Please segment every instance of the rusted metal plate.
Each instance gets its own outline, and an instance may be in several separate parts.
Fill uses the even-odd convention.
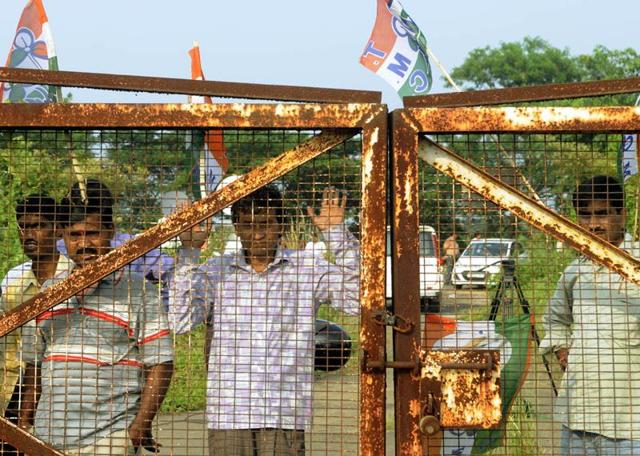
[[[407,123],[413,124],[416,132],[431,133],[445,132],[450,133],[471,133],[526,132],[586,132],[590,131],[607,132],[625,132],[638,130],[640,126],[640,107],[572,108],[568,107],[552,108],[526,108],[441,108],[405,109],[402,114]]]
[[[172,215],[163,222],[145,231],[127,243],[103,256],[99,257],[95,262],[73,272],[69,277],[8,312],[0,320],[0,337],[5,335],[58,303],[75,295],[82,290],[143,255],[156,247],[215,214],[239,199],[292,170],[353,136],[353,132],[343,132],[331,131],[322,133],[300,144],[291,150],[254,169],[229,185],[209,195],[186,209]]]
[[[538,85],[534,86],[447,93],[408,97],[404,97],[404,106],[413,108],[422,107],[458,107],[488,105],[567,99],[595,97],[610,95],[640,92],[640,77],[624,79],[557,84]]]
[[[386,210],[387,144],[387,112],[382,112],[363,128],[362,175],[361,256],[361,284],[360,288],[361,308],[360,344],[363,351],[377,353],[379,349],[385,347],[385,327],[375,323],[374,314],[385,309],[385,283],[380,278],[385,276]],[[384,454],[386,430],[385,403],[386,379],[385,370],[362,370],[360,374],[360,450],[359,454],[373,456]]]
[[[209,96],[227,98],[330,103],[380,103],[382,92],[342,89],[230,82],[210,81],[111,74],[64,71],[53,71],[0,67],[0,81],[15,83],[40,84],[67,87],[72,87],[126,91]]]
[[[428,351],[421,354],[422,369],[421,374],[422,378],[440,383],[440,400],[439,413],[440,425],[444,428],[469,429],[490,429],[499,425],[502,420],[502,404],[500,394],[500,356],[498,350],[453,350],[451,351]]]
[[[425,138],[420,140],[419,157],[438,170],[454,179],[461,184],[474,191],[501,207],[510,211],[516,216],[541,230],[545,233],[569,245],[596,262],[616,272],[633,283],[640,284],[640,261],[573,222],[490,175],[445,147]]]
[[[418,229],[419,223],[419,187],[418,160],[415,153],[418,138],[413,128],[405,123],[399,113],[395,112],[392,117],[393,125],[393,136],[392,179],[393,187],[392,200],[393,212],[392,235],[392,282],[394,314],[402,315],[411,324],[411,330],[406,332],[393,331],[394,361],[415,362],[419,355],[420,340],[419,251]],[[396,455],[422,454],[422,437],[419,427],[421,409],[420,402],[420,385],[410,370],[394,370],[395,416]]]
[[[278,129],[285,128],[313,129],[324,128],[360,128],[380,112],[386,109],[383,105],[341,104],[322,105],[318,104],[149,104],[57,104],[0,104],[0,127],[21,128],[115,128],[119,127],[134,128],[270,128]]]
[[[41,456],[63,456],[64,454],[47,445],[26,431],[18,427],[3,417],[0,417],[0,435],[4,441],[19,449],[27,455]]]

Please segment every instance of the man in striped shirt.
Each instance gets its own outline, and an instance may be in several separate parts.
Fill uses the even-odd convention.
[[[163,252],[159,247],[148,252],[144,255],[131,262],[128,266],[128,270],[143,277],[152,283],[158,284],[165,311],[167,310],[168,300],[168,294],[167,281],[173,269],[174,263],[173,257]],[[110,244],[111,249],[118,248],[135,237],[133,234],[114,231]],[[88,179],[83,183],[88,187],[93,187],[97,188],[101,185],[99,181],[95,179]],[[61,238],[56,245],[59,252],[63,255],[67,255],[66,246]],[[72,193],[81,194],[80,185],[77,181],[71,188]]]
[[[243,248],[239,252],[211,258],[203,264],[198,264],[199,251],[206,238],[200,230],[183,235],[174,280],[170,287],[169,322],[176,333],[186,333],[205,320],[210,324],[207,339],[208,359],[207,412],[210,455],[223,456],[270,454],[299,456],[304,454],[304,432],[310,429],[314,359],[314,319],[319,306],[324,303],[352,315],[359,313],[359,244],[344,224],[346,197],[331,189],[325,190],[319,214],[309,209],[310,219],[320,231],[335,262],[331,262],[307,250],[284,250],[279,243],[286,227],[283,199],[276,187],[266,186],[232,205],[232,221]]]
[[[125,268],[114,273],[69,300],[57,305],[37,318],[37,344],[24,350],[31,382],[20,419],[21,426],[29,426],[33,408],[25,403],[38,400],[34,423],[34,435],[68,454],[134,454],[136,448],[144,447],[151,451],[157,450],[157,444],[152,437],[151,424],[168,388],[172,372],[172,349],[168,326],[155,286]],[[63,231],[63,237],[70,259],[80,268],[108,252],[114,228],[112,213],[113,199],[109,190],[100,182],[87,188],[85,198],[73,191],[66,203],[68,210],[68,222]],[[39,376],[35,374],[37,365],[41,365]],[[57,277],[45,286],[63,278]]]

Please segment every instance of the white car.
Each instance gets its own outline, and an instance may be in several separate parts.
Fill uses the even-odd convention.
[[[492,239],[476,239],[472,240],[454,265],[452,276],[452,284],[458,288],[467,285],[485,287],[492,276],[501,273],[501,264],[503,260],[513,259],[523,254],[523,247],[519,242],[513,239],[504,239],[494,238]]]
[[[441,291],[444,283],[443,272],[443,260],[440,256],[440,252],[438,238],[436,231],[430,226],[420,226],[419,231],[420,253],[419,257],[420,277],[420,307],[422,312],[439,312]],[[387,231],[386,264],[386,294],[387,302],[389,305],[392,297],[392,282],[391,273],[392,255],[391,234],[389,230]]]

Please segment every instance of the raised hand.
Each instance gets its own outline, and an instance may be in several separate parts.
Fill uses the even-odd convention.
[[[343,224],[344,221],[347,199],[346,193],[341,196],[341,192],[334,188],[329,187],[324,190],[320,207],[317,216],[315,209],[310,207],[307,208],[308,215],[315,226],[322,231],[326,230],[333,226]]]
[[[204,229],[198,224],[191,229],[180,233],[179,237],[184,248],[189,248],[202,249],[208,239],[210,232],[210,226],[211,225],[207,224],[207,229]],[[189,207],[188,202],[180,207],[179,206],[178,210],[183,210]]]

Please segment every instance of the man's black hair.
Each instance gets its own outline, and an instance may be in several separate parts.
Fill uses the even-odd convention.
[[[47,195],[41,194],[28,195],[25,199],[19,201],[16,205],[16,219],[26,215],[38,215],[53,223],[60,221],[64,221],[62,214],[61,208],[57,203],[55,199]]]
[[[573,205],[576,211],[583,208],[591,202],[597,200],[601,200],[608,201],[617,212],[621,212],[625,206],[624,199],[624,191],[622,186],[616,178],[604,175],[597,175],[582,182],[575,191],[572,198]]]
[[[95,179],[88,179],[85,181],[86,197],[83,193],[78,182],[74,183],[68,196],[63,200],[62,205],[66,206],[68,214],[68,224],[80,222],[90,215],[100,215],[102,225],[113,226],[113,211],[114,199],[111,192],[107,186],[101,182]]]
[[[283,198],[281,193],[274,185],[266,185],[257,190],[234,203],[231,208],[233,223],[237,223],[241,213],[251,213],[252,210],[257,212],[266,210],[267,208],[271,208],[275,209],[278,222],[281,224],[285,224],[285,214]]]

